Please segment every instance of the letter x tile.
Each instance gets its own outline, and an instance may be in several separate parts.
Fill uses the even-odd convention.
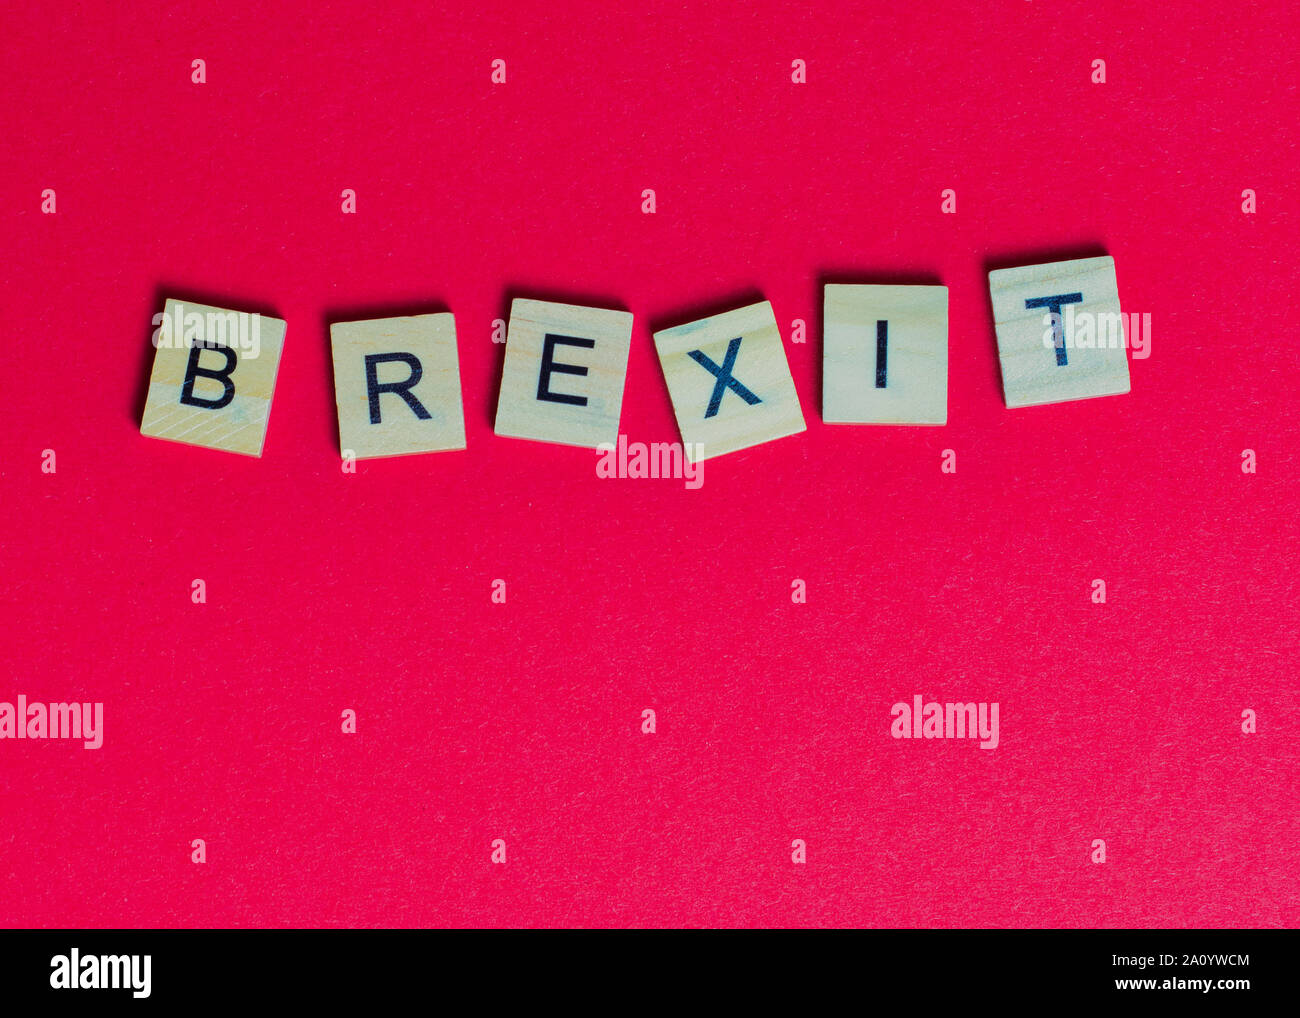
[[[806,427],[771,304],[766,301],[656,333],[654,339],[686,451],[692,461],[710,458],[805,431]]]

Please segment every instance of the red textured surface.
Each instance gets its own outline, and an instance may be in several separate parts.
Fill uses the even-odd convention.
[[[1294,302],[1296,58],[1288,3],[1210,12],[1205,5],[997,3],[986,9],[781,10],[769,3],[693,14],[674,4],[457,11],[170,7],[162,14],[95,2],[74,15],[37,7],[5,15],[0,376],[3,386],[0,699],[103,700],[105,745],[0,741],[0,921],[7,925],[167,926],[512,924],[1291,925],[1297,924],[1296,457]],[[632,441],[678,438],[649,332],[761,296],[773,302],[809,426],[806,434],[708,462],[701,491],[670,481],[596,479],[594,454],[492,436],[502,351],[489,332],[517,294],[627,308],[636,314],[622,425]],[[1101,253],[1115,256],[1123,309],[1152,314],[1152,357],[1132,362],[1132,395],[1014,412],[1003,409],[986,282],[989,267]],[[326,321],[441,307],[457,314],[469,450],[339,468]],[[153,315],[167,295],[279,315],[289,328],[263,460],[149,440],[138,434]],[[941,429],[827,427],[820,422],[820,289],[825,280],[940,282],[950,287],[950,425]],[[891,739],[890,706],[914,696],[1001,703],[1001,745]],[[341,189],[357,190],[358,215],[340,215]],[[340,734],[342,709],[358,711],[359,734]],[[189,603],[193,578],[206,579],[209,604]],[[1107,579],[1109,603],[1090,603],[1092,579]],[[191,839],[207,839],[208,863],[190,863]],[[45,187],[57,189],[57,215],[39,214]],[[508,604],[489,603],[494,578],[508,581]],[[793,838],[807,840],[808,864],[790,864]],[[792,59],[808,61],[807,85],[790,83]],[[207,84],[190,83],[191,59],[207,60]],[[1108,84],[1090,83],[1092,59],[1107,60]],[[642,189],[657,190],[658,214],[640,213]],[[488,861],[494,838],[507,840],[508,864]],[[645,707],[658,711],[657,735],[639,732]],[[1242,449],[1257,450],[1259,474],[1242,474]],[[1258,191],[1258,214],[1241,213],[1242,189]],[[807,580],[808,604],[791,604],[793,578]],[[809,343],[790,343],[793,319],[808,322]],[[507,84],[489,83],[494,58],[507,60]],[[40,473],[43,449],[57,450],[57,475]],[[1259,712],[1258,734],[1241,733],[1244,708]],[[951,186],[959,213],[938,211]]]

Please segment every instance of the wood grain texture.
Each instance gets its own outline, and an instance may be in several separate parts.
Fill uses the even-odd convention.
[[[1130,392],[1130,377],[1122,321],[1118,335],[1122,345],[1074,345],[1078,342],[1107,342],[1107,330],[1121,313],[1113,258],[1104,256],[998,270],[988,274],[1006,405],[1010,408],[1049,404]],[[1068,298],[1060,306],[1064,323],[1073,323],[1074,328],[1064,330],[1063,355],[1054,346],[1045,301],[1055,297]]]
[[[449,312],[416,316],[334,323],[330,328],[340,447],[360,459],[466,449],[462,393],[454,318]]]
[[[229,355],[236,359],[227,377],[235,392],[228,404],[215,408],[181,402],[194,344],[185,340],[191,315],[208,324],[202,338],[215,343],[211,322],[228,322],[245,313],[210,306],[167,299],[164,310],[167,323],[174,323],[170,335],[157,345],[140,432],[151,437],[258,457],[262,454],[286,329],[284,320],[258,315],[256,348],[243,349],[228,331],[214,334],[228,341],[216,343],[232,352],[228,355],[220,349],[199,349],[197,364],[201,371],[223,372],[230,366]],[[226,387],[221,381],[200,374],[195,377],[190,398],[215,402],[223,398]]]
[[[707,459],[806,431],[806,426],[771,304],[766,301],[655,333],[654,340],[686,451],[692,461]],[[733,379],[740,390],[727,383],[719,393],[719,379]],[[731,352],[735,357],[729,372],[724,370]]]
[[[517,298],[512,302],[502,380],[495,421],[496,435],[595,449],[601,443],[617,443],[633,318],[629,312]]]
[[[944,425],[947,421],[948,337],[948,290],[945,286],[905,285],[827,284],[824,291],[823,418],[829,424]]]

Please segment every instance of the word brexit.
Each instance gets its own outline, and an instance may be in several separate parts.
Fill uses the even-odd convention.
[[[1113,258],[1096,257],[992,271],[990,287],[1006,405],[1013,408],[1127,393],[1131,387]],[[943,425],[947,422],[948,354],[948,290],[944,286],[828,284],[824,292],[823,417],[830,424]],[[256,456],[262,451],[287,323],[281,320],[171,300],[154,320],[155,357],[140,431],[147,436]],[[442,313],[331,324],[330,328],[340,445],[346,457],[367,458],[465,449],[466,441],[454,315]],[[633,321],[631,313],[517,298],[511,308],[494,431],[502,436],[605,450],[616,445]],[[698,461],[802,432],[806,426],[771,304],[763,302],[655,333],[653,337],[688,460]],[[1109,341],[1094,334],[1092,322],[1111,322]]]

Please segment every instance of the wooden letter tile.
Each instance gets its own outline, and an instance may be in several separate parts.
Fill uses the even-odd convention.
[[[496,435],[591,448],[617,441],[633,319],[631,313],[517,298],[512,302],[502,380],[495,422]]]
[[[692,463],[805,431],[806,427],[771,304],[766,301],[656,333],[654,339],[687,455]]]
[[[1124,323],[1121,317],[1114,262],[1111,257],[1097,257],[991,271],[989,280],[1006,404],[1010,408],[1055,403],[1130,392]],[[1051,316],[1058,315],[1059,327],[1054,329]]]
[[[454,317],[450,312],[417,316],[335,323],[330,328],[341,450],[351,450],[357,459],[465,449],[466,441]]]
[[[829,424],[944,425],[947,421],[948,291],[945,286],[827,284],[824,297],[823,418]]]
[[[141,428],[142,435],[258,457],[262,454],[286,328],[284,320],[168,299],[154,338],[156,350]]]

